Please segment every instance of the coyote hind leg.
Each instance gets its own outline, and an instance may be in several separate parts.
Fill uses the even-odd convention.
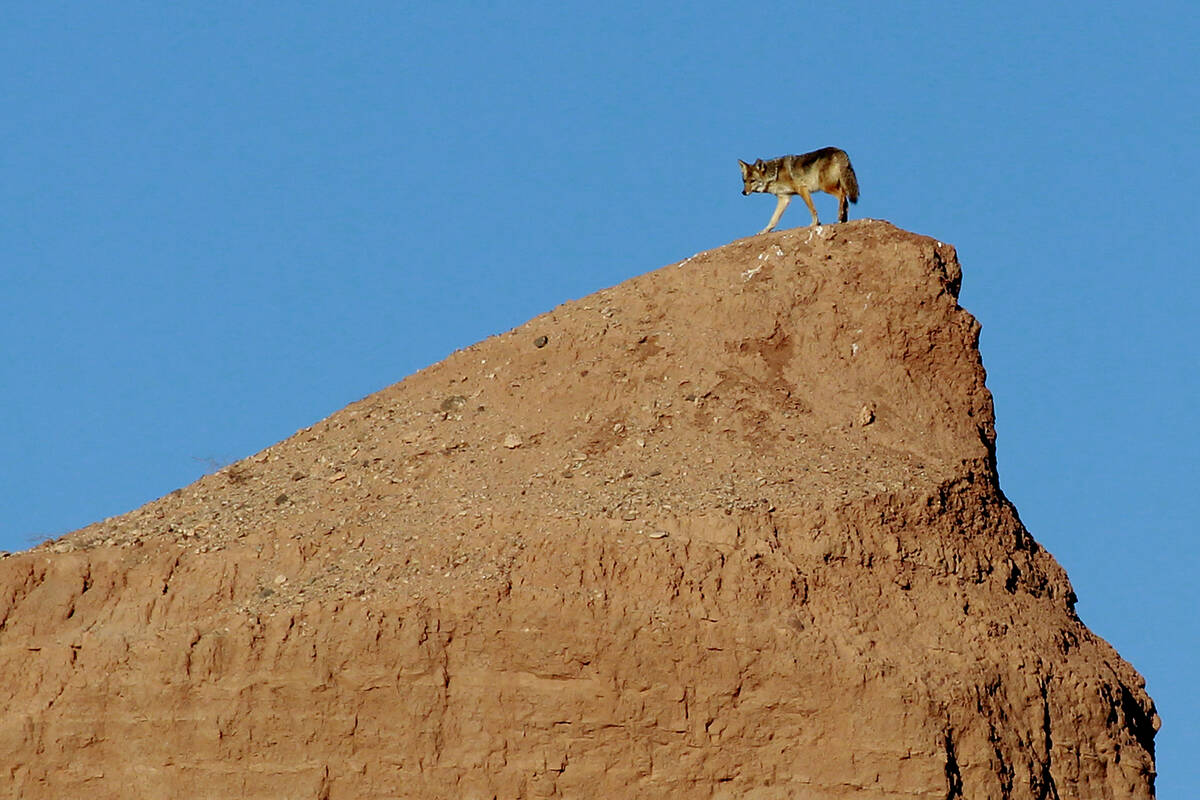
[[[812,218],[812,225],[816,226],[820,224],[815,206],[812,200],[810,192],[804,189],[801,189],[800,193],[807,206],[810,211]]]

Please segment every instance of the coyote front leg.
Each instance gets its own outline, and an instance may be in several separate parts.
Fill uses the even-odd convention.
[[[760,234],[768,232],[774,229],[778,222],[782,214],[789,204],[793,195],[783,194],[777,196],[777,205],[770,219],[768,224],[763,230],[759,232]]]

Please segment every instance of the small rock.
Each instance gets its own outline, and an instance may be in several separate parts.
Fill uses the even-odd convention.
[[[860,409],[858,421],[861,426],[866,426],[872,423],[875,419],[875,414],[874,407],[870,405],[865,405]]]
[[[329,483],[334,483],[344,479],[348,476],[345,472],[339,472],[329,478]]]
[[[651,539],[661,539],[665,538],[669,536],[668,532],[664,530],[658,530],[646,535]]]
[[[514,449],[521,446],[523,442],[521,438],[513,433],[509,433],[505,437],[502,443],[505,448]]]
[[[548,342],[548,337],[544,335],[536,338],[534,342],[535,347],[540,348],[544,347]]]

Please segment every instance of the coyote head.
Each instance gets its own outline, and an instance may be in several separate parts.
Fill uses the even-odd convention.
[[[759,158],[753,165],[738,159],[744,183],[742,195],[747,195],[753,192],[762,192],[767,190],[767,178],[764,172],[764,162]]]

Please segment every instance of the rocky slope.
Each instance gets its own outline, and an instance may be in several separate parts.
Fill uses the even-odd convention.
[[[953,248],[873,220],[745,238],[560,307],[508,333],[478,343],[270,448],[137,510],[0,562],[0,797],[529,798],[1151,798],[1156,717],[1140,676],[1073,614],[1074,592],[1058,563],[1030,537],[996,483],[992,405],[978,351],[978,323],[956,303],[960,269]]]

